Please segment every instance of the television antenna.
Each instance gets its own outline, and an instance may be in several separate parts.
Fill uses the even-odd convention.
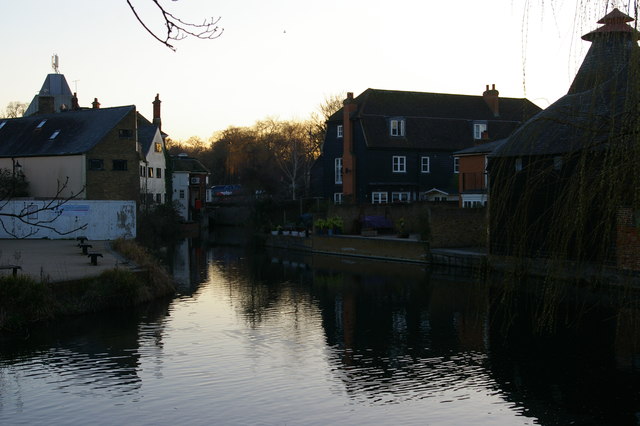
[[[53,71],[57,74],[59,74],[59,58],[57,54],[54,54],[51,59]]]

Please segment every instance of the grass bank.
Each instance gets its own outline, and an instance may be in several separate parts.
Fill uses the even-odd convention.
[[[53,319],[58,316],[79,314],[112,309],[121,309],[147,302],[160,297],[171,295],[176,291],[170,275],[148,251],[132,240],[117,240],[112,243],[113,248],[139,267],[135,270],[120,268],[106,271],[98,276],[61,283],[50,283],[36,280],[27,276],[10,276],[0,277],[0,331],[11,332],[18,331],[35,322]]]

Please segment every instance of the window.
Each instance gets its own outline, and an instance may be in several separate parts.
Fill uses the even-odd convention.
[[[185,190],[181,189],[180,191],[179,189],[179,197],[180,199],[184,199],[185,197]]]
[[[126,171],[127,169],[127,160],[113,160],[112,163],[112,170],[117,171]]]
[[[406,157],[404,156],[393,156],[392,163],[392,171],[395,173],[405,173],[406,171]]]
[[[2,121],[1,123],[0,121],[0,129],[2,129],[6,123],[6,121]]]
[[[403,119],[394,119],[390,120],[390,132],[391,136],[404,136],[405,134],[405,120]]]
[[[160,204],[161,202],[162,204],[162,195],[161,193],[157,193],[156,195],[155,193],[156,203]]]
[[[487,124],[485,123],[474,123],[474,138],[475,140],[482,139],[483,137],[483,133],[487,131]]]
[[[422,156],[421,159],[421,173],[430,173],[430,157],[428,156]]]
[[[146,175],[146,171],[145,167],[141,165],[140,168],[140,177],[145,177]]]
[[[89,170],[104,170],[104,161],[101,159],[89,159]]]
[[[38,130],[42,128],[46,122],[47,120],[45,119],[43,120],[37,125],[36,130]]]
[[[55,130],[51,135],[49,138],[49,140],[53,140],[54,139],[58,136],[61,131],[62,130]]]
[[[160,143],[155,143],[155,144],[154,148],[155,152],[162,152],[162,144]]]
[[[154,168],[152,167],[148,167],[148,177],[152,178],[154,175]]]
[[[122,138],[129,138],[133,137],[133,130],[129,129],[119,129],[118,134],[119,137]]]
[[[523,166],[522,162],[522,158],[517,158],[515,161],[515,171],[518,172],[522,170]]]
[[[335,179],[334,179],[336,184],[342,184],[342,177],[343,173],[342,164],[342,159],[341,157],[339,158],[335,158],[334,167],[334,173]]]
[[[338,138],[342,138],[343,136],[343,125],[338,125],[337,128],[337,136]]]
[[[386,192],[372,192],[372,204],[378,204],[387,203],[388,201],[388,193]]]
[[[457,174],[458,172],[459,174],[459,159],[458,157],[454,157],[453,162],[454,162],[453,167],[453,172]]]
[[[343,202],[343,193],[334,193],[334,204],[342,204]]]
[[[162,169],[160,168],[156,168],[156,176],[157,178],[161,178],[162,176]]]
[[[408,192],[392,192],[392,201],[393,203],[400,202],[408,203],[410,200],[410,193]]]

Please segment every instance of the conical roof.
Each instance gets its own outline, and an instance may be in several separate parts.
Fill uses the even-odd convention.
[[[615,9],[599,21],[604,26],[585,35],[584,39],[593,42],[567,94],[528,121],[511,136],[504,145],[494,152],[494,156],[519,156],[560,154],[587,148],[594,148],[610,140],[612,135],[619,134],[622,126],[629,126],[629,117],[638,117],[629,110],[635,105],[632,100],[638,98],[637,87],[633,77],[637,75],[640,51],[637,42],[637,31],[626,23],[634,19]]]

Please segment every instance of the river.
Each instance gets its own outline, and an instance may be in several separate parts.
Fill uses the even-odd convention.
[[[640,422],[640,363],[634,297],[613,292],[595,293],[588,289],[569,289],[549,299],[549,291],[539,291],[545,284],[530,283],[505,291],[504,278],[469,276],[454,270],[428,270],[425,266],[283,252],[254,251],[236,247],[195,247],[187,241],[174,252],[174,274],[180,284],[178,297],[133,310],[70,318],[35,327],[21,339],[0,341],[0,425],[61,425],[107,424],[270,425],[382,424],[435,425],[634,425]]]

